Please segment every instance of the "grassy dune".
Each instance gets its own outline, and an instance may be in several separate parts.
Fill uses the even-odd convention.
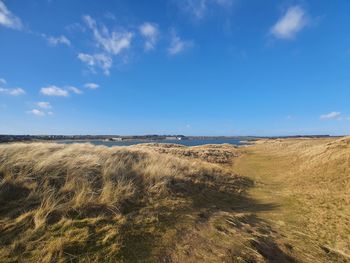
[[[44,143],[0,145],[0,262],[328,262],[347,262],[349,258],[349,198],[350,140],[346,138],[338,140],[282,140],[260,141],[255,145],[239,149],[229,145],[213,145],[190,147],[173,145],[151,144],[111,148],[86,144],[76,144],[68,145]]]
[[[165,153],[174,155],[183,158],[190,158],[199,159],[208,162],[213,163],[224,164],[228,164],[232,163],[234,157],[238,157],[240,153],[239,149],[237,147],[227,144],[216,145],[214,144],[211,145],[187,147],[182,145],[173,144],[155,143],[149,144],[142,144],[135,147],[139,148],[148,149],[155,151],[159,153]]]
[[[267,221],[286,237],[289,243],[293,244],[294,254],[301,262],[350,262],[350,137],[338,139],[295,139],[259,141],[256,145],[245,149],[241,156],[236,160],[235,169],[237,173],[247,176],[254,181],[255,187],[250,190],[250,196],[263,202],[274,203],[279,207],[275,210],[265,213],[260,213],[259,216]]]
[[[230,223],[247,220],[246,215],[235,215],[233,208],[249,201],[243,194],[251,184],[249,179],[234,175],[228,168],[202,161],[197,158],[181,158],[165,153],[158,153],[158,146],[154,149],[150,146],[117,147],[109,148],[82,144],[70,145],[48,144],[13,144],[0,146],[0,262],[28,261],[62,262],[183,262],[184,258],[198,261],[211,255],[215,262],[241,254],[245,250],[230,251],[232,244],[228,241],[231,237],[222,238],[216,228],[225,229],[224,220],[231,219]],[[208,252],[206,246],[200,247],[191,243],[213,241],[213,251]],[[262,259],[261,255],[252,253],[246,257]],[[244,247],[245,235],[237,239]],[[215,240],[226,240],[226,244],[215,243]],[[192,239],[190,235],[199,235]],[[199,231],[199,227],[207,230]]]

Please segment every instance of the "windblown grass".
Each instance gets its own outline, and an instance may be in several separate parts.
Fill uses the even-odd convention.
[[[338,138],[315,139],[294,139],[266,140],[258,141],[256,145],[247,148],[237,164],[239,164],[236,171],[250,177],[259,185],[253,192],[253,196],[258,199],[279,204],[280,208],[278,212],[268,214],[264,217],[275,221],[286,234],[291,237],[291,242],[300,256],[303,262],[350,262],[350,137]]]
[[[349,262],[350,213],[349,208],[350,138],[337,139],[295,140],[266,140],[245,148],[238,148],[228,145],[211,145],[192,147],[174,145],[148,144],[125,147],[108,147],[85,144],[73,144],[69,145],[46,143],[0,145],[0,262],[197,262]]]
[[[219,144],[221,145],[209,144],[205,145],[188,147],[186,146],[175,144],[154,143],[144,144],[136,146],[149,149],[160,153],[164,153],[171,154],[184,158],[193,158],[202,160],[208,162],[213,163],[226,164],[230,164],[233,160],[233,158],[239,156],[239,151],[237,147],[229,144]]]
[[[219,238],[220,233],[209,220],[213,220],[218,224],[234,213],[234,207],[248,201],[243,195],[246,188],[251,185],[249,180],[232,174],[228,169],[193,158],[179,158],[172,154],[163,154],[149,146],[117,147],[110,148],[85,144],[64,145],[43,143],[23,144],[0,145],[0,262],[7,262],[139,262],[182,262],[188,248],[182,246],[186,240],[187,236],[198,223],[203,227],[207,227],[211,237],[220,240],[233,238],[228,236]],[[223,257],[228,257],[231,246],[228,242],[225,246],[217,245],[221,254],[214,262],[221,262]],[[263,259],[262,255],[257,254],[250,257]],[[193,258],[202,258],[198,253],[193,254]],[[191,248],[192,253],[197,250]],[[206,259],[203,254],[202,261]]]

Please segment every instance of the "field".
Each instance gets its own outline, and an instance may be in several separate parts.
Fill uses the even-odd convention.
[[[0,145],[0,262],[7,262],[334,262],[350,262],[350,138],[325,139],[304,139],[262,140],[251,146],[239,148],[229,145],[211,145],[191,147],[165,144],[148,144],[125,147],[108,147],[85,144],[62,145],[49,143],[9,144]]]

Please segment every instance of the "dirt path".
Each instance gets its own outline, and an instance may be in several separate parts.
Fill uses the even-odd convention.
[[[291,211],[285,209],[286,203],[289,206],[296,202],[290,199],[291,198],[283,183],[284,174],[287,168],[290,164],[288,160],[267,154],[254,148],[250,148],[245,150],[243,155],[236,159],[233,166],[234,171],[238,174],[249,178],[254,181],[254,186],[249,190],[248,195],[260,203],[273,205],[276,208],[268,211],[262,211],[259,215],[266,219],[274,221],[275,224],[282,225],[286,224],[285,220],[291,220],[287,213]]]
[[[233,168],[234,172],[242,176],[245,176],[253,180],[254,186],[248,192],[248,196],[258,203],[272,207],[273,209],[262,211],[257,211],[256,216],[266,222],[283,237],[283,241],[291,245],[291,253],[295,259],[301,262],[350,262],[350,259],[340,253],[331,250],[322,244],[318,238],[312,235],[305,223],[308,217],[308,212],[303,203],[303,199],[298,197],[289,183],[291,178],[294,176],[292,167],[296,164],[296,159],[291,155],[289,159],[285,156],[266,151],[266,148],[262,148],[258,146],[251,146],[242,150],[243,154],[234,161]]]

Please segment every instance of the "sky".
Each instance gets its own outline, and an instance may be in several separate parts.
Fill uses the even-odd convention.
[[[0,0],[0,134],[107,134],[132,135],[151,134],[220,135],[258,135],[262,136],[308,134],[320,134],[341,135],[350,133],[350,0],[327,1],[313,0],[250,0],[112,0],[108,1],[88,0]]]

